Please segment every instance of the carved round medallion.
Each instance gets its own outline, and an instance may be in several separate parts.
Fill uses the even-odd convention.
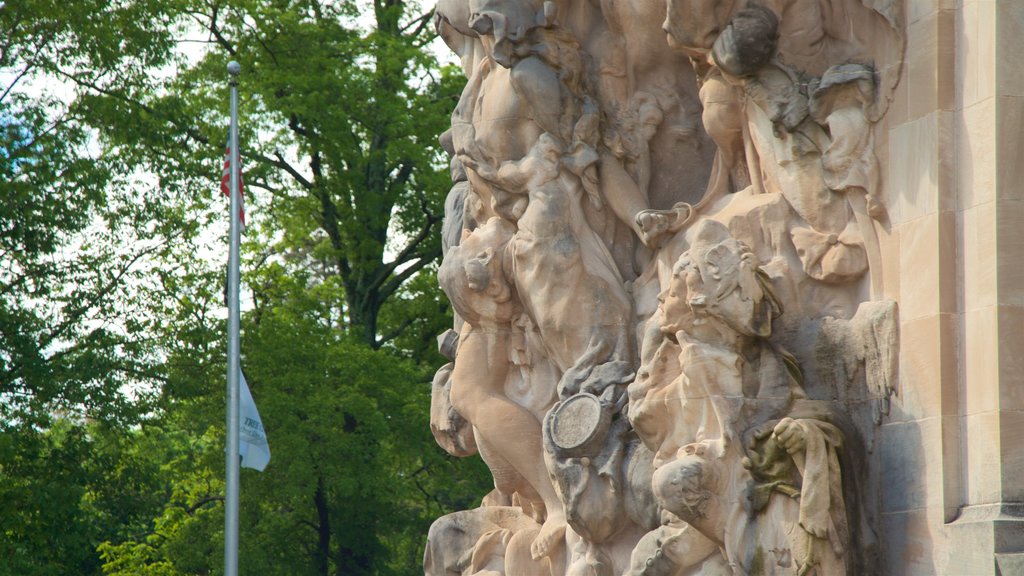
[[[611,414],[602,408],[600,400],[594,395],[587,393],[578,393],[563,402],[555,408],[551,418],[550,437],[556,447],[566,456],[580,456],[592,453],[599,449],[611,421]]]

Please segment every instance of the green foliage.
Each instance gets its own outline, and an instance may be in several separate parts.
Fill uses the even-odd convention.
[[[308,300],[288,296],[293,287],[283,287],[283,299],[262,309],[258,323],[249,320],[243,340],[244,367],[271,443],[272,461],[263,473],[243,471],[241,571],[263,575],[340,574],[404,574],[419,571],[424,533],[432,518],[456,506],[468,506],[480,495],[479,474],[457,475],[453,462],[434,447],[424,408],[430,401],[426,376],[415,364],[386,351],[375,351],[320,322]],[[217,573],[223,557],[218,538],[223,526],[223,509],[218,505],[223,471],[222,404],[190,399],[167,411],[170,417],[187,415],[193,428],[206,426],[204,449],[168,472],[176,479],[174,497],[155,524],[163,539],[107,544],[102,548],[108,575]],[[211,387],[223,382],[222,378],[210,378]]]
[[[145,2],[121,5],[89,0],[73,3],[26,0],[6,3],[0,11],[0,222],[0,507],[0,575],[99,575],[102,566],[95,547],[106,540],[128,538],[144,531],[163,504],[155,474],[162,453],[147,448],[136,425],[150,408],[148,391],[159,381],[160,361],[149,334],[141,329],[146,319],[124,312],[142,308],[136,286],[144,279],[150,259],[171,248],[182,233],[162,234],[159,193],[142,202],[133,197],[145,193],[111,152],[96,146],[96,133],[78,105],[62,96],[53,83],[86,58],[110,68],[159,62],[169,46],[151,38],[139,46],[136,33],[160,20]],[[108,39],[114,29],[123,31],[121,47],[115,50]]]
[[[147,428],[128,433],[97,423],[82,423],[66,419],[56,419],[50,429],[43,431],[26,428],[5,431],[0,437],[0,503],[7,512],[0,517],[0,575],[9,576],[100,574],[101,560],[94,550],[103,541],[130,538],[147,533],[152,517],[158,514],[170,493],[163,462],[173,459],[182,442],[182,436]]]
[[[241,63],[242,152],[254,226],[249,233],[260,237],[265,249],[288,258],[289,271],[312,269],[319,272],[318,283],[334,277],[343,291],[335,310],[346,330],[376,349],[405,332],[405,317],[384,313],[410,280],[440,257],[439,233],[442,201],[451,183],[436,138],[444,130],[461,88],[460,76],[442,71],[423,47],[431,37],[429,11],[404,1],[342,2],[225,0],[217,3],[183,1],[172,5],[171,22],[191,22],[191,37],[207,36],[210,48],[196,61],[179,60],[176,74],[163,79],[126,78],[111,86],[104,71],[78,73],[74,79],[89,89],[78,99],[83,112],[100,128],[107,147],[128,163],[144,165],[160,176],[161,188],[184,199],[177,220],[211,223],[210,193],[226,137],[226,61],[233,58]]]
[[[71,2],[24,0],[0,7],[0,70],[10,89],[0,97],[0,506],[0,575],[175,575],[220,574],[223,550],[225,324],[223,297],[226,203],[217,190],[227,128],[227,60],[241,61],[242,146],[249,226],[243,244],[243,364],[268,433],[273,458],[265,473],[243,472],[242,569],[251,574],[403,574],[419,572],[426,531],[432,518],[471,505],[486,491],[490,476],[478,460],[453,460],[435,446],[428,427],[429,381],[440,360],[433,337],[451,325],[450,311],[436,284],[441,206],[451,181],[436,141],[461,90],[462,77],[438,66],[424,46],[431,38],[429,10],[400,0],[321,2],[310,0],[86,0]]]
[[[88,446],[76,428],[63,426],[46,434],[24,431],[15,443],[10,433],[4,435],[5,441],[2,447],[4,481],[0,486],[0,501],[6,510],[19,510],[20,514],[4,514],[0,531],[4,536],[0,552],[5,559],[2,573],[24,575],[69,573],[69,568],[85,563],[89,548],[89,530],[78,522],[77,513],[85,489],[76,469],[77,462],[86,454]],[[45,543],[54,553],[44,558],[36,557],[38,543]]]

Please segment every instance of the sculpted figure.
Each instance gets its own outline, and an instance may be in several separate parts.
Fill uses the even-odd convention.
[[[844,283],[859,278],[872,262],[874,273],[872,279],[876,294],[880,292],[881,280],[880,254],[871,214],[880,215],[869,192],[877,188],[871,129],[866,110],[875,102],[872,69],[860,64],[843,64],[829,68],[822,79],[812,81],[813,89],[806,89],[797,72],[771,58],[772,41],[777,35],[778,22],[772,12],[756,5],[739,13],[715,43],[712,54],[716,63],[740,84],[752,106],[747,107],[751,139],[765,178],[764,189],[783,195],[803,222],[796,222],[789,233],[808,277],[827,283]]]
[[[605,198],[618,217],[633,229],[637,237],[649,246],[657,247],[665,233],[678,228],[689,215],[688,203],[694,203],[704,190],[713,148],[699,128],[696,79],[687,56],[666,49],[660,31],[666,8],[664,0],[623,2],[604,0],[600,5],[609,33],[600,37],[607,45],[598,54],[599,93],[602,99],[602,133],[600,179]]]
[[[589,202],[600,208],[602,201],[596,185],[596,153],[592,144],[596,141],[596,111],[582,91],[583,67],[575,40],[566,31],[555,28],[531,28],[528,34],[516,33],[517,44],[503,35],[503,44],[510,53],[500,59],[491,53],[495,46],[493,22],[501,19],[487,12],[473,16],[476,28],[487,31],[479,35],[487,55],[480,60],[453,113],[452,130],[454,149],[468,169],[469,182],[487,210],[515,224],[525,209],[527,198],[480,177],[478,168],[485,166],[495,170],[500,163],[522,159],[545,131],[569,153],[560,161],[579,178],[587,193]]]
[[[450,250],[439,271],[439,279],[454,308],[466,323],[461,335],[458,354],[451,377],[450,399],[453,408],[474,426],[478,446],[494,477],[496,487],[506,494],[518,493],[526,499],[538,500],[536,508],[543,508],[543,525],[534,546],[546,545],[564,531],[565,521],[561,505],[548,476],[541,454],[541,424],[532,413],[506,396],[505,388],[512,366],[509,354],[514,345],[512,323],[521,310],[509,277],[510,264],[506,253],[514,231],[510,223],[493,217]]]
[[[479,61],[484,55],[484,47],[477,34],[469,26],[470,14],[470,4],[465,0],[441,0],[437,3],[434,13],[434,26],[439,36],[445,43],[460,59],[463,70],[467,77],[472,75]]]
[[[518,4],[510,11],[497,11],[494,3],[483,3],[471,15],[471,24],[492,54],[481,61],[452,119],[455,149],[467,171],[472,188],[489,201],[491,211],[516,230],[509,244],[509,273],[527,315],[539,334],[544,352],[559,372],[558,393],[563,399],[581,391],[620,396],[633,371],[632,308],[618,268],[603,239],[590,227],[584,205],[600,208],[604,203],[597,185],[596,161],[597,113],[583,86],[584,69],[574,37],[559,28],[517,24],[530,4]],[[548,517],[532,548],[537,557],[545,556],[562,544],[565,525],[560,504],[557,515],[545,498]],[[544,468],[542,453],[536,450],[533,462]],[[543,22],[549,12],[537,12],[535,22]],[[481,450],[486,457],[488,442],[482,442]]]
[[[665,25],[670,44],[704,62],[704,85],[701,90],[706,128],[719,147],[716,169],[704,200],[693,211],[705,212],[727,193],[730,184],[743,184],[746,179],[736,173],[746,170],[753,194],[770,193],[783,195],[797,216],[789,233],[807,277],[826,284],[850,283],[872,268],[872,294],[881,295],[881,258],[874,221],[885,216],[875,194],[872,125],[884,112],[895,84],[889,80],[892,69],[877,70],[870,64],[849,64],[851,58],[869,61],[902,41],[891,13],[887,9],[848,0],[781,0],[764,3],[732,1],[670,0]],[[883,79],[879,90],[875,90],[879,73]]]
[[[584,69],[574,37],[560,28],[510,24],[524,20],[529,3],[515,3],[515,10],[492,13],[484,3],[471,19],[487,46],[504,42],[508,58],[485,59],[468,85],[452,119],[455,147],[468,171],[473,188],[482,190],[481,197],[489,197],[494,212],[518,228],[512,246],[514,277],[526,311],[538,329],[552,361],[563,373],[558,388],[562,398],[574,393],[585,384],[599,393],[610,384],[623,384],[632,371],[631,304],[623,288],[623,280],[606,245],[588,224],[583,204],[603,205],[597,189],[594,146],[597,115],[583,88]],[[606,363],[618,368],[595,373],[602,381],[589,380],[595,368]],[[531,22],[544,22],[550,12],[546,6]]]
[[[873,0],[694,0],[668,0],[667,16],[664,25],[669,44],[698,58],[706,58],[718,37],[738,11],[760,4],[775,14],[780,21],[778,54],[786,64],[814,76],[821,76],[828,67],[854,60],[883,62],[895,69],[896,77],[887,69],[881,75],[881,91],[888,99],[898,80],[903,40],[895,3]],[[884,113],[886,104],[882,104],[873,116],[874,121]]]
[[[452,406],[451,397],[452,376],[458,337],[458,333],[453,330],[449,330],[439,337],[439,352],[451,361],[441,367],[435,374],[432,384],[430,419],[431,430],[436,442],[450,454],[460,457],[469,456],[477,453],[477,447],[472,425]]]
[[[645,534],[631,553],[630,564],[625,576],[687,576],[693,574],[704,576],[732,576],[733,572],[720,553],[718,545],[701,534],[689,524],[677,519],[672,519],[665,524]]]
[[[876,99],[873,70],[863,64],[839,64],[828,69],[811,94],[810,113],[817,123],[828,128],[830,140],[822,155],[823,176],[826,184],[831,190],[842,193],[849,203],[866,250],[865,256],[872,271],[872,297],[880,297],[882,293],[882,277],[881,254],[875,224],[886,219],[885,208],[874,195],[879,186],[878,161],[874,152],[874,134],[869,116]]]
[[[586,224],[581,207],[583,192],[579,179],[561,167],[564,151],[553,136],[544,132],[524,159],[503,163],[497,170],[478,164],[468,157],[463,161],[482,178],[512,194],[525,194],[528,198],[511,245],[515,281],[530,317],[534,319],[552,360],[564,372],[559,384],[559,395],[564,398],[582,389],[600,394],[610,385],[625,384],[632,373],[629,331],[631,308],[614,264],[603,243]]]
[[[453,455],[480,454],[494,475],[495,490],[480,509],[443,517],[431,530],[426,563],[430,574],[618,576],[721,574],[833,575],[871,573],[872,534],[878,511],[859,505],[862,441],[885,414],[896,386],[895,305],[878,301],[882,290],[880,237],[887,224],[874,133],[900,75],[901,30],[892,0],[440,0],[434,19],[442,38],[460,57],[468,79],[443,142],[450,155],[453,185],[446,202],[441,282],[457,315],[447,341],[450,360],[434,378],[431,424],[436,440]]]
[[[424,576],[490,576],[498,574],[529,576],[556,576],[559,572],[551,570],[550,566],[532,559],[529,552],[529,543],[536,535],[539,529],[536,523],[518,507],[486,505],[476,509],[456,512],[440,518],[433,523],[428,534],[424,558]]]
[[[803,395],[798,386],[789,379],[784,360],[764,340],[771,332],[771,321],[782,312],[768,280],[759,270],[752,254],[732,237],[722,224],[708,220],[699,223],[690,250],[678,259],[659,308],[658,334],[649,334],[644,347],[657,351],[641,365],[639,376],[629,387],[630,407],[629,416],[637,431],[655,452],[655,466],[675,457],[684,446],[700,442],[712,448],[717,457],[735,445],[742,425],[755,411],[780,412],[787,406],[793,394]],[[751,378],[739,367],[756,359],[759,378]],[[684,401],[677,403],[666,401],[681,394]],[[757,398],[759,402],[744,402],[744,398]],[[654,401],[661,393],[669,396]],[[667,357],[675,355],[679,360],[672,361]],[[677,373],[671,383],[665,380]]]
[[[675,537],[688,539],[691,555],[676,559],[679,567],[694,566],[708,558],[706,538],[722,549],[727,562],[742,573],[808,574],[819,568],[822,574],[845,574],[844,554],[849,538],[837,451],[842,447],[842,433],[826,420],[828,410],[805,397],[796,360],[770,343],[772,318],[781,313],[767,277],[760,272],[752,254],[718,222],[704,221],[698,224],[690,250],[679,259],[661,307],[663,345],[641,368],[641,377],[630,386],[630,418],[638,433],[656,453],[652,486]],[[666,384],[665,355],[678,354],[679,377]],[[769,566],[754,551],[777,550],[780,558]],[[694,527],[699,534],[686,534],[683,524]]]
[[[658,508],[651,490],[652,455],[631,430],[627,419],[620,414],[626,399],[623,395],[617,401],[613,388],[608,388],[600,398],[584,392],[559,402],[549,412],[544,422],[544,455],[565,508],[572,533],[579,536],[570,556],[569,574],[586,573],[596,576],[619,575],[625,571],[627,555],[640,535],[658,525]]]
[[[449,249],[459,243],[464,230],[472,231],[477,226],[476,217],[479,211],[478,200],[476,196],[472,194],[465,170],[455,153],[451,130],[446,130],[439,139],[440,144],[450,157],[450,173],[453,184],[445,199],[444,216],[442,223],[442,255],[446,255]]]

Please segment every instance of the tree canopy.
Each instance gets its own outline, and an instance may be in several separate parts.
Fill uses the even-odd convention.
[[[433,338],[451,324],[450,312],[435,283],[443,200],[451,182],[437,141],[462,86],[460,74],[439,64],[427,46],[433,38],[430,7],[404,1],[222,0],[19,0],[0,6],[0,393],[0,501],[8,512],[0,523],[0,574],[217,574],[222,562],[225,345],[224,274],[227,204],[217,189],[227,132],[227,61],[241,62],[241,139],[248,225],[243,241],[243,364],[274,453],[267,471],[243,473],[241,567],[257,574],[400,574],[418,572],[429,518],[468,506],[486,491],[488,476],[480,462],[452,460],[434,445],[427,424],[432,371],[441,362]]]

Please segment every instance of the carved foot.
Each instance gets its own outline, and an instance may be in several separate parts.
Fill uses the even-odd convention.
[[[540,531],[531,544],[531,553],[534,560],[539,560],[551,554],[557,550],[559,546],[563,545],[566,531],[566,521],[563,515],[560,513],[556,515],[550,515],[544,523]]]
[[[692,207],[685,203],[678,203],[668,210],[644,210],[638,213],[635,219],[640,232],[640,236],[645,245],[653,249],[658,248],[667,236],[680,230],[689,220],[692,214]]]
[[[677,459],[688,455],[706,458],[708,453],[708,449],[710,444],[708,441],[703,441],[696,443],[692,443],[685,445],[678,450],[677,455]]]

